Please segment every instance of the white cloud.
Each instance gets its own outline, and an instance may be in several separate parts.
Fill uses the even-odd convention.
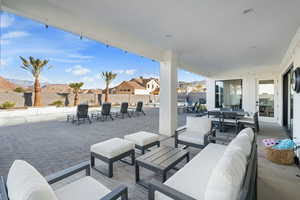
[[[11,31],[13,32],[9,32],[2,35],[2,39],[12,39],[16,38],[25,37],[29,35],[29,33],[21,31]]]
[[[65,71],[68,72],[72,73],[74,75],[79,76],[84,75],[90,72],[90,70],[81,66],[82,65],[75,65],[74,67],[66,69]]]
[[[124,73],[124,70],[114,70],[113,73],[121,74]]]
[[[11,15],[6,14],[2,14],[1,16],[0,14],[0,28],[4,28],[8,27],[13,24],[14,20],[14,17]]]
[[[9,44],[9,41],[8,40],[0,39],[0,45],[3,46],[1,45],[5,45]]]
[[[130,70],[125,70],[125,73],[129,75],[132,75],[138,70],[134,69],[128,69]]]
[[[0,59],[0,68],[1,68],[7,65],[7,59]]]
[[[67,59],[55,58],[51,58],[48,60],[53,61],[64,63],[77,63],[81,61],[71,59]]]
[[[95,57],[93,56],[89,56],[77,54],[70,54],[67,56],[71,58],[84,59],[91,59]]]
[[[118,69],[120,70],[114,70],[113,73],[122,74],[132,75],[136,73],[135,72],[138,70],[134,69],[130,69],[126,70]]]
[[[94,82],[96,78],[95,77],[91,77],[86,76],[84,77],[83,77],[80,79],[84,82]]]

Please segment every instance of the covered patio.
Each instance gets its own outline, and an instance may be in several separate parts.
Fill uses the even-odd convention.
[[[300,64],[300,51],[299,47],[300,37],[300,24],[299,1],[293,1],[283,2],[279,0],[255,1],[232,1],[228,2],[210,1],[198,1],[194,0],[175,2],[170,0],[162,1],[101,1],[92,0],[86,1],[74,1],[68,0],[62,1],[48,0],[42,1],[30,0],[26,1],[10,0],[1,0],[1,9],[13,13],[36,20],[48,26],[53,26],[76,34],[80,37],[86,37],[104,43],[109,47],[117,47],[160,62],[160,111],[155,113],[155,125],[148,126],[153,120],[145,121],[139,125],[141,129],[150,131],[160,134],[164,145],[173,145],[173,136],[179,124],[185,124],[177,115],[177,70],[182,69],[208,77],[207,92],[207,108],[211,110],[222,107],[224,103],[217,102],[217,81],[241,80],[241,89],[240,99],[231,104],[239,104],[240,108],[252,114],[260,109],[259,84],[272,81],[274,88],[272,92],[273,111],[261,111],[260,120],[262,127],[257,139],[258,149],[258,199],[298,199],[299,178],[295,176],[299,171],[296,166],[279,166],[271,163],[265,159],[260,140],[266,137],[287,137],[285,131],[282,127],[284,123],[285,104],[283,100],[286,94],[283,86],[285,73],[289,70],[295,70]],[[145,199],[147,194],[146,190],[134,184],[133,169],[128,166],[124,166],[119,168],[119,173],[112,179],[107,179],[94,172],[95,177],[108,187],[112,187],[121,182],[128,186],[130,199]],[[82,135],[75,139],[77,143],[71,144],[74,151],[59,152],[55,160],[48,159],[39,164],[43,173],[47,174],[85,158],[86,154],[79,158],[74,155],[74,160],[66,159],[59,160],[59,153],[67,155],[82,152],[90,143],[89,139],[81,146],[82,139],[86,137]],[[293,92],[293,118],[289,114],[289,120],[297,122],[300,118],[299,94]],[[292,138],[297,145],[300,141],[300,123],[295,123],[290,128]],[[7,151],[1,151],[0,159],[8,159],[6,163],[11,162],[11,156],[5,155]],[[26,138],[42,149],[39,138],[35,141],[30,137]],[[6,147],[12,152],[19,146],[15,145]],[[11,140],[13,136],[4,134],[4,138]],[[123,136],[123,132],[117,131],[116,137]],[[107,134],[98,140],[113,137]],[[7,165],[0,169],[7,173]],[[191,154],[195,156],[198,152],[193,149]],[[52,141],[54,151],[56,141]],[[50,163],[45,169],[45,161]]]
[[[64,118],[54,121],[22,124],[0,128],[0,135],[1,141],[0,152],[0,174],[7,174],[9,169],[14,160],[19,159],[23,159],[28,161],[40,171],[45,176],[72,166],[89,159],[89,151],[90,145],[115,137],[122,137],[127,134],[137,131],[147,131],[157,133],[159,128],[158,123],[159,110],[156,108],[146,109],[147,116],[138,117],[133,120],[128,118],[123,120],[118,120],[118,123],[109,121],[105,122],[96,122],[91,125],[85,124],[79,126],[66,123]],[[298,199],[299,178],[294,175],[300,173],[298,168],[294,166],[282,166],[274,164],[267,160],[264,150],[260,141],[265,138],[274,137],[286,137],[284,130],[274,123],[263,123],[258,138],[258,143],[259,147],[258,152],[258,199]],[[96,170],[92,170],[92,176],[109,188],[113,189],[121,184],[129,186],[129,199],[136,200],[147,199],[148,194],[148,190],[141,186],[135,183],[134,171],[134,167],[118,162],[115,166],[115,174],[112,179],[105,177]],[[83,172],[53,186],[58,188],[64,185],[84,176]],[[162,145],[174,147],[174,138],[161,136],[160,139]],[[147,170],[142,170],[140,175],[150,180],[153,178],[159,180],[161,178]],[[183,126],[186,122],[186,114],[178,116],[178,126]],[[192,158],[201,150],[189,148]],[[97,169],[105,169],[105,164],[101,162],[96,162]],[[169,177],[177,171],[173,170],[168,175]],[[224,133],[217,133],[222,137]],[[182,167],[183,163],[178,166]],[[232,135],[232,133],[225,134]]]

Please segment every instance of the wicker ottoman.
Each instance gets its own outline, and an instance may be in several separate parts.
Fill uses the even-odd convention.
[[[139,132],[127,135],[124,136],[124,139],[132,142],[135,144],[135,148],[141,150],[142,154],[144,154],[146,150],[152,147],[157,145],[159,148],[160,146],[159,136],[156,134],[148,132],[142,131]]]
[[[108,163],[109,167],[108,168],[108,174],[104,174],[111,178],[113,175],[113,163],[117,161],[121,161],[126,162],[122,160],[122,159],[128,156],[132,156],[131,157],[132,162],[127,164],[134,165],[135,155],[134,147],[134,143],[131,142],[123,139],[118,138],[114,138],[112,139],[106,140],[106,141],[95,144],[91,146],[91,167],[95,167],[95,158],[96,158],[104,162]]]

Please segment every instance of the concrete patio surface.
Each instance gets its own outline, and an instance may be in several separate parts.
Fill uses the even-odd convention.
[[[146,115],[133,118],[117,119],[113,121],[99,122],[95,122],[91,124],[74,125],[65,121],[65,118],[53,121],[34,123],[28,123],[17,125],[4,127],[0,127],[0,175],[6,176],[10,166],[15,159],[23,159],[27,161],[37,168],[44,176],[72,166],[84,161],[89,160],[89,153],[90,145],[114,137],[122,137],[127,134],[143,130],[151,132],[158,133],[158,114],[159,110],[156,108],[146,108]],[[296,174],[300,174],[300,170],[295,166],[283,166],[272,163],[265,159],[264,151],[261,142],[262,138],[273,137],[286,137],[284,131],[277,124],[261,123],[261,131],[258,136],[259,155],[258,180],[258,200],[280,200],[284,199],[289,200],[296,200],[300,198],[300,178],[296,178]],[[134,173],[134,167],[120,162],[114,164],[114,177],[110,179],[104,176],[95,170],[92,170],[92,176],[111,189],[121,184],[127,185],[129,189],[129,199],[147,199],[147,190],[139,185],[135,184]],[[65,180],[57,184],[52,185],[55,189],[65,184],[83,176],[83,172]],[[146,170],[141,170],[141,177],[149,180],[153,178],[160,180],[160,177],[156,176],[151,172]],[[162,145],[174,146],[174,139],[161,136]],[[182,114],[178,116],[178,126],[185,125],[186,114]],[[105,170],[108,167],[103,163],[96,160],[96,165],[97,169]],[[196,155],[200,150],[189,148],[192,157]],[[169,176],[170,176],[177,171],[170,171]],[[179,168],[183,166],[184,162],[179,164]]]

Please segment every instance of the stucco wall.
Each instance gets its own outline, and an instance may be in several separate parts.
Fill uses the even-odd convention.
[[[139,95],[119,94],[113,94],[109,95],[109,101],[113,103],[114,104],[119,104],[123,102],[129,102],[129,104],[135,104],[139,101],[143,101],[145,104],[159,102],[159,96],[157,95]],[[10,92],[6,92],[4,93],[0,93],[0,104],[4,103],[6,101],[10,101],[15,102],[17,107],[23,107],[24,105],[24,98],[22,93]],[[43,106],[47,106],[53,102],[59,100],[65,102],[65,97],[62,96],[55,93],[42,93],[42,104]],[[97,94],[81,94],[79,95],[80,99],[80,103],[87,103],[93,105],[98,104],[98,99]],[[70,93],[69,98],[69,105],[73,105],[74,99],[74,95]],[[102,103],[104,100],[104,95],[102,95]],[[32,99],[33,101],[33,96]]]

